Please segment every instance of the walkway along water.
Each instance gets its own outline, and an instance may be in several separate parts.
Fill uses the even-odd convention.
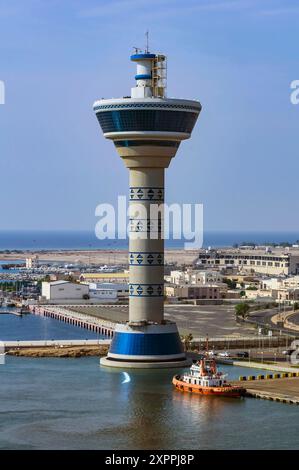
[[[109,337],[113,337],[115,324],[106,320],[87,314],[83,314],[71,310],[71,306],[66,307],[64,306],[50,306],[34,306],[36,305],[28,307],[33,314],[52,318],[76,326],[88,329],[89,330]]]

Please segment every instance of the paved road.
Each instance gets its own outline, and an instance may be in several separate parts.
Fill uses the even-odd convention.
[[[200,306],[186,305],[176,305],[165,305],[165,319],[176,322],[181,333],[191,332],[194,337],[201,337],[207,334],[211,337],[221,337],[229,335],[238,336],[256,335],[256,330],[250,325],[245,323],[237,324],[235,317],[235,311],[234,306],[228,305],[204,305]],[[71,309],[81,312],[97,316],[110,321],[121,322],[126,322],[128,319],[128,306],[94,306],[90,307],[76,307]]]
[[[273,308],[275,309],[261,311],[250,314],[249,319],[261,325],[278,329],[285,333],[297,333],[293,330],[288,328],[278,328],[271,320],[271,319],[275,314],[279,313],[279,308]],[[291,322],[292,322],[299,325],[299,312],[293,316],[289,318]],[[286,312],[291,312],[291,309],[286,309]]]
[[[175,305],[171,306],[165,306],[165,318],[176,322],[181,332],[190,331],[194,337],[209,335],[209,337],[223,337],[229,335],[236,336],[248,336],[256,334],[256,331],[248,324],[237,324],[235,316],[235,310],[234,306],[228,305],[203,305],[199,306],[181,305]]]
[[[299,325],[299,312],[296,313],[288,318],[290,322],[295,323],[293,324]]]

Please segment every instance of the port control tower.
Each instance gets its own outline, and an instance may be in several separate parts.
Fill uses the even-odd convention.
[[[190,138],[194,126],[201,110],[201,105],[198,101],[179,99],[170,99],[166,97],[166,55],[150,53],[147,48],[144,53],[137,49],[130,59],[137,65],[137,71],[135,76],[136,86],[131,89],[131,96],[118,99],[102,99],[94,103],[94,110],[105,138],[112,140],[119,155],[128,169],[130,182],[129,195],[130,202],[129,265],[129,321],[124,324],[117,324],[109,352],[107,357],[101,359],[101,364],[108,366],[140,368],[181,367],[189,364],[182,345],[176,324],[164,319],[164,256],[163,211],[154,218],[150,214],[152,204],[163,207],[165,191],[164,184],[164,174],[172,159],[176,154],[182,140]]]

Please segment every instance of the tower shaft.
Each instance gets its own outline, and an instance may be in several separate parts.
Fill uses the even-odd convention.
[[[163,323],[164,278],[164,251],[163,226],[164,180],[164,168],[138,168],[130,170],[130,227],[129,250],[129,320],[130,324],[136,322],[148,322]]]

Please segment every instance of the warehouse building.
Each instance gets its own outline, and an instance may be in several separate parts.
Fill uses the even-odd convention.
[[[59,281],[49,282],[42,282],[42,297],[48,301],[54,301],[52,302],[63,301],[80,300],[84,299],[84,297],[89,295],[89,286],[81,284],[73,283],[68,281],[60,280]]]

